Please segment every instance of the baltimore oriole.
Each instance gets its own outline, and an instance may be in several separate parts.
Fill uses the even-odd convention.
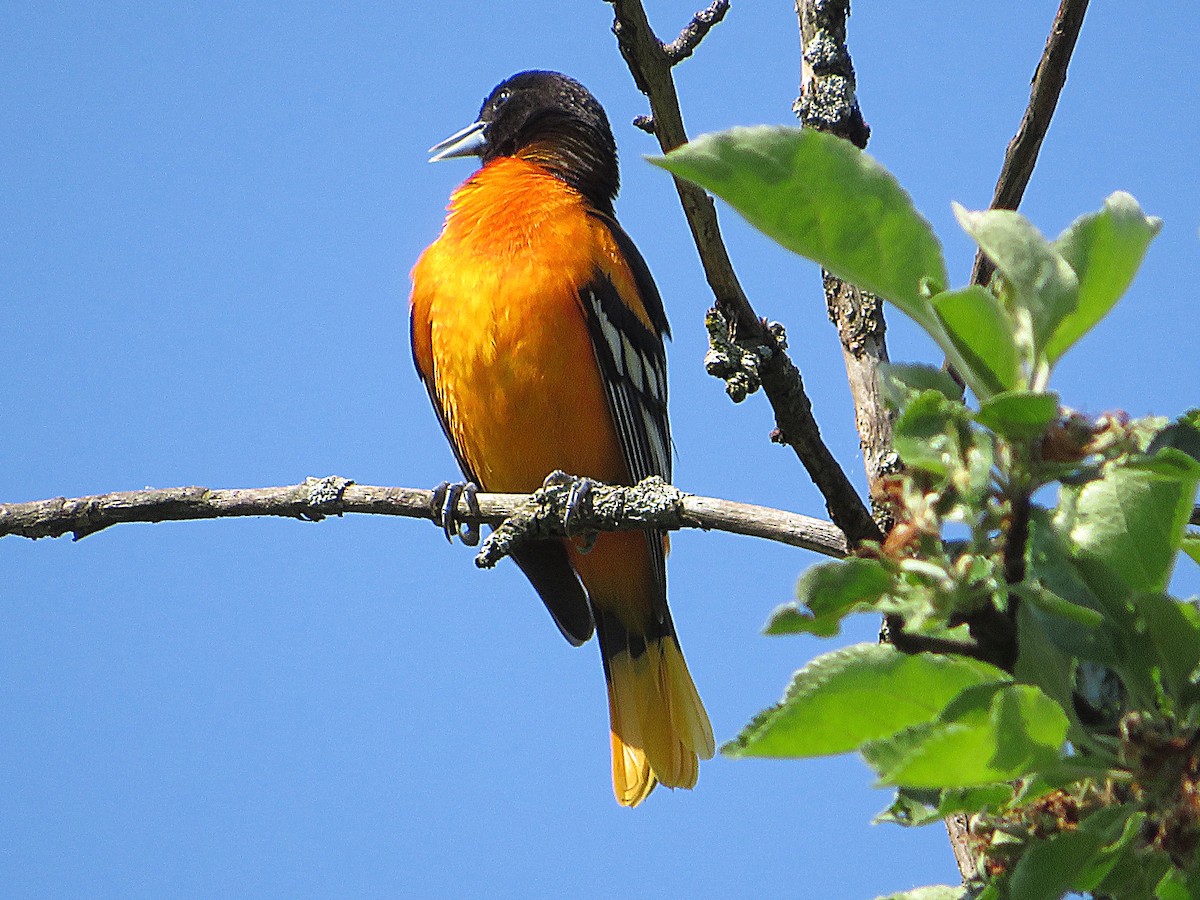
[[[581,84],[556,72],[530,71],[515,75],[492,90],[474,123],[431,149],[432,160],[478,155],[483,165],[452,194],[442,233],[421,256],[412,272],[411,335],[415,363],[466,478],[488,492],[531,492],[555,469],[626,486],[654,474],[670,480],[672,466],[663,338],[670,334],[662,302],[643,258],[613,216],[619,178],[615,143],[603,108]],[[608,689],[614,792],[622,805],[637,806],[659,782],[671,787],[694,787],[700,758],[714,754],[713,733],[680,649],[666,599],[666,536],[660,532],[601,533],[588,553],[571,541],[528,543],[513,554],[569,642],[579,646],[597,632]]]

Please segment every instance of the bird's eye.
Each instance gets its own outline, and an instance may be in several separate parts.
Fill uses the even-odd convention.
[[[504,104],[511,96],[511,92],[507,89],[503,89],[496,95],[495,104],[498,107]]]

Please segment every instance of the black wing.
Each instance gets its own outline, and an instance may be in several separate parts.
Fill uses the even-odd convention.
[[[661,300],[644,261],[631,241],[612,218],[595,213],[609,227],[634,275],[635,283],[654,328],[645,327],[608,277],[599,271],[580,293],[595,354],[605,382],[609,403],[628,467],[634,483],[655,474],[670,482],[672,470],[671,441],[667,410],[667,389],[664,336],[670,334]],[[662,532],[647,532],[664,598],[665,594],[665,552]]]

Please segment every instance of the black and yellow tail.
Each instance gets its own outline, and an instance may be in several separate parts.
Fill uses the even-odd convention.
[[[617,802],[632,808],[646,798],[658,782],[670,787],[692,788],[698,779],[698,758],[712,758],[715,747],[711,726],[684,659],[670,619],[656,626],[657,635],[632,634],[614,614],[593,606],[608,690],[611,728],[613,784]]]

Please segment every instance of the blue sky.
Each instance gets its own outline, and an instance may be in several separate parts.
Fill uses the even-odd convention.
[[[857,898],[957,877],[942,832],[866,824],[890,799],[856,758],[804,762],[710,761],[695,792],[659,791],[637,811],[617,808],[610,791],[604,690],[596,647],[569,648],[513,566],[479,573],[469,551],[414,521],[361,517],[315,524],[259,520],[123,526],[79,542],[1,540],[0,647],[0,870],[11,896],[708,896],[746,894]],[[445,200],[472,163],[426,164],[425,148],[468,123],[494,83],[522,68],[562,69],[586,83],[609,109],[625,167],[618,214],[656,274],[676,336],[669,349],[677,483],[686,490],[822,515],[822,502],[789,452],[767,442],[772,417],[760,396],[734,407],[701,366],[708,294],[668,177],[640,160],[656,147],[628,122],[646,109],[614,45],[607,3],[432,4],[58,4],[6,3],[0,25],[0,499],[14,501],[154,486],[257,487],[335,473],[366,483],[431,486],[456,472],[409,359],[406,273],[439,228]],[[1136,14],[1100,3],[1089,12],[1068,85],[1023,209],[1050,234],[1121,188],[1167,222],[1123,305],[1062,364],[1055,385],[1076,408],[1176,414],[1196,403],[1197,208],[1194,10],[1150,4]],[[972,256],[948,205],[986,206],[1057,2],[858,4],[849,31],[873,153],[899,176],[943,237],[954,281],[965,281]],[[671,596],[685,651],[720,742],[779,695],[795,667],[840,643],[874,639],[877,622],[865,616],[836,641],[761,637],[759,628],[814,556],[760,541],[689,531],[672,541]],[[691,134],[741,124],[788,122],[799,73],[792,3],[740,3],[676,75]],[[861,484],[861,467],[835,335],[825,319],[818,274],[722,211],[732,256],[757,311],[784,323],[828,442]],[[894,360],[934,360],[931,347],[893,313],[889,335]],[[694,10],[691,2],[648,2],[652,21],[669,38]],[[1194,567],[1176,577],[1180,593],[1200,591]]]

